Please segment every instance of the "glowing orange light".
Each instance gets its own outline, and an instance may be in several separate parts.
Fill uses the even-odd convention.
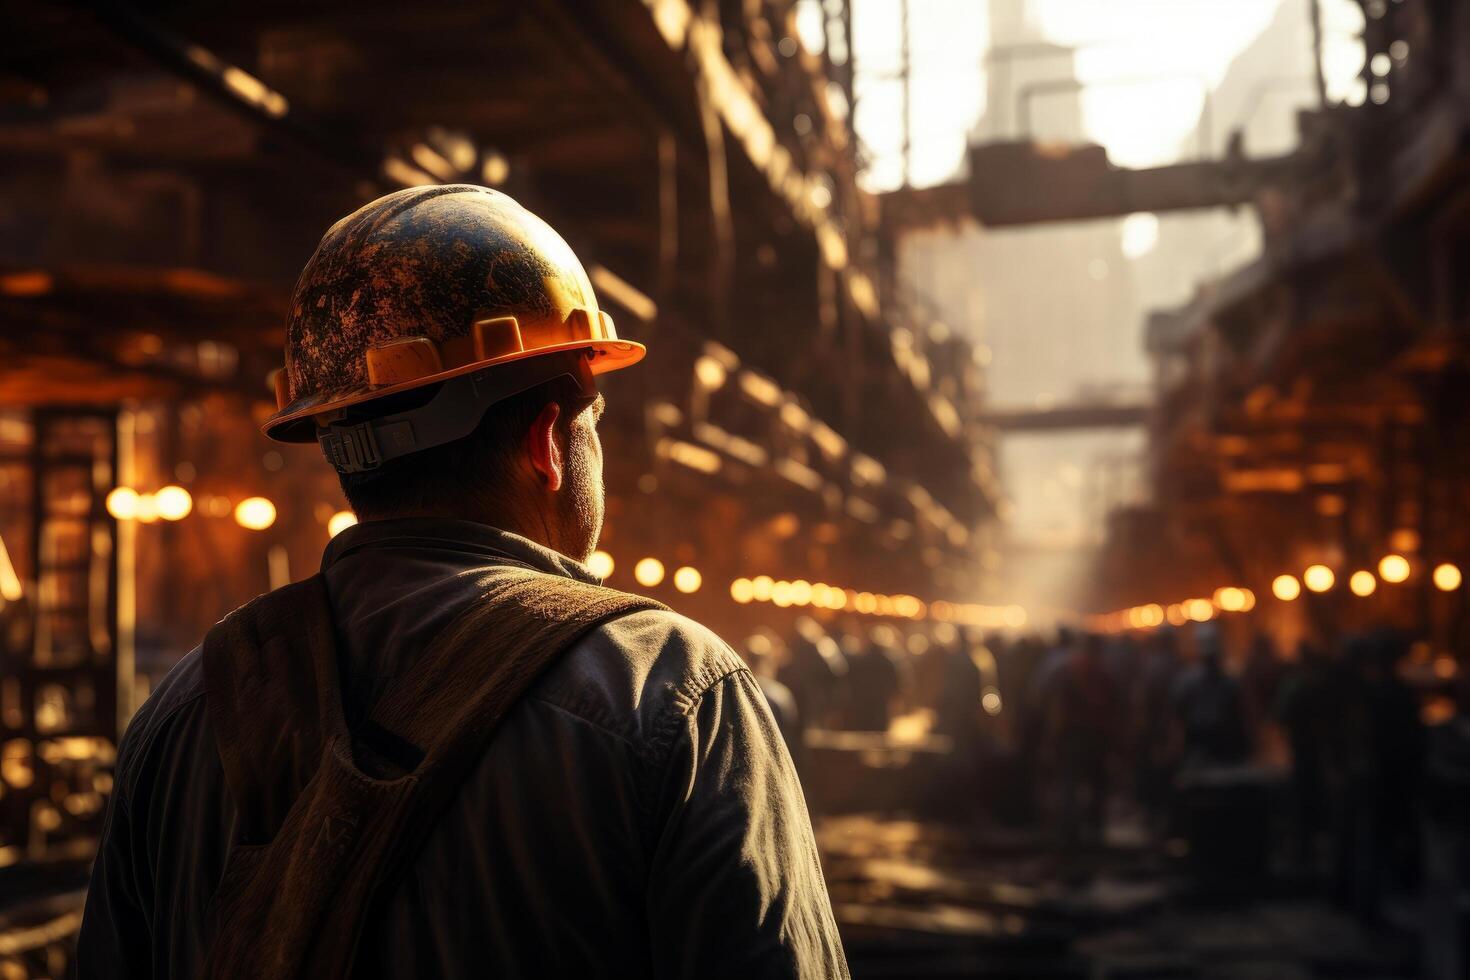
[[[334,513],[328,520],[327,528],[330,536],[335,537],[350,527],[359,523],[357,516],[352,511],[344,510]]]
[[[1390,554],[1381,559],[1378,567],[1379,575],[1384,581],[1395,584],[1404,582],[1409,577],[1411,569],[1409,561],[1401,555],[1395,554]]]
[[[170,521],[178,521],[189,515],[193,508],[193,500],[191,494],[185,488],[175,485],[169,485],[158,490],[154,495],[155,508],[160,518]]]
[[[138,496],[135,518],[138,522],[146,524],[156,522],[159,518],[156,499],[153,494],[142,494]]]
[[[682,566],[675,571],[673,577],[673,584],[680,593],[690,594],[696,592],[702,586],[702,575],[698,570],[690,566]]]
[[[654,587],[661,583],[665,574],[665,568],[661,561],[652,557],[645,557],[636,564],[634,570],[634,576],[639,585],[649,588]]]
[[[277,509],[271,501],[263,497],[249,497],[239,502],[235,507],[234,518],[239,525],[249,530],[264,530],[273,525],[277,516]]]
[[[137,517],[139,503],[139,494],[130,487],[117,487],[108,494],[105,501],[107,511],[115,520],[131,520]]]
[[[1451,563],[1442,563],[1433,570],[1433,581],[1436,587],[1442,591],[1449,592],[1458,589],[1462,583],[1463,577],[1459,568]]]
[[[1355,572],[1350,576],[1349,587],[1353,594],[1359,597],[1366,597],[1373,594],[1377,586],[1377,580],[1373,574],[1366,570],[1360,570]]]
[[[1223,611],[1230,612],[1241,612],[1245,607],[1245,597],[1244,590],[1236,587],[1226,587],[1215,590],[1213,603]]]
[[[1328,567],[1321,564],[1315,564],[1308,567],[1303,574],[1303,582],[1308,589],[1314,592],[1321,593],[1330,590],[1335,583],[1335,573]]]
[[[593,553],[586,562],[586,566],[591,573],[601,579],[607,579],[612,573],[615,566],[614,560],[608,552],[599,550]]]
[[[1301,584],[1293,575],[1283,574],[1274,579],[1272,585],[1273,594],[1280,600],[1289,602],[1298,598],[1301,593]]]
[[[738,578],[731,583],[730,590],[731,597],[736,603],[747,604],[754,598],[754,586],[750,579]]]

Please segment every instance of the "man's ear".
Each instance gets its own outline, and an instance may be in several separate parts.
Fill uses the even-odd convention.
[[[530,465],[542,484],[548,491],[555,492],[561,489],[563,481],[563,452],[555,437],[555,427],[560,414],[560,405],[554,401],[545,405],[532,424],[526,438],[526,449]]]

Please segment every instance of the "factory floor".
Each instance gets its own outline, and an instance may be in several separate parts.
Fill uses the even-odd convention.
[[[1418,976],[1414,934],[1387,926],[1368,930],[1317,895],[1315,886],[1274,876],[1252,888],[1212,894],[1166,847],[1152,847],[1138,827],[1113,821],[1105,842],[1064,854],[1033,833],[964,830],[948,824],[859,815],[823,817],[817,825],[837,917],[843,929],[854,978],[1148,978],[1297,980],[1301,978],[1393,978]]]

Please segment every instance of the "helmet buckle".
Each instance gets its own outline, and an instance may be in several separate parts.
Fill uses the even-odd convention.
[[[362,422],[354,424],[334,423],[329,427],[318,430],[318,440],[324,454],[331,465],[340,473],[347,474],[363,472],[374,469],[381,465],[381,454],[370,422]]]

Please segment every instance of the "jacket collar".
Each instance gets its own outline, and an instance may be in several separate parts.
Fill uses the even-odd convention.
[[[568,577],[592,584],[601,584],[601,580],[580,563],[519,535],[492,526],[471,521],[445,518],[407,518],[363,522],[347,528],[330,541],[324,550],[321,568],[323,572],[350,553],[409,548],[439,550],[456,553],[484,564],[517,563],[550,574]]]

